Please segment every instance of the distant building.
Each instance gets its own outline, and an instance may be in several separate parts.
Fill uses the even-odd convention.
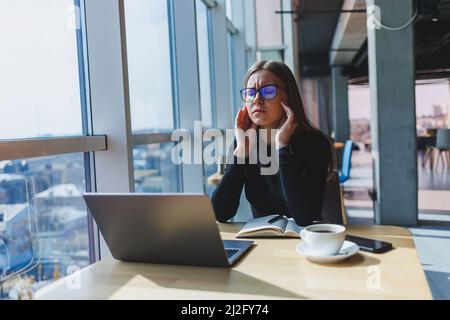
[[[442,117],[444,115],[442,106],[434,104],[432,107],[433,107],[433,113],[434,117]]]
[[[365,118],[362,118],[358,119],[353,119],[350,121],[351,131],[351,140],[355,142],[355,143],[359,143],[365,145],[370,145],[371,138],[370,125],[370,120]]]

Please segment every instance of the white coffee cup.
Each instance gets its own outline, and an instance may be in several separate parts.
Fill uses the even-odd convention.
[[[313,255],[324,256],[334,255],[337,254],[342,246],[345,239],[345,232],[346,230],[344,226],[335,224],[317,224],[305,227],[300,233],[301,238],[305,241],[309,249]]]

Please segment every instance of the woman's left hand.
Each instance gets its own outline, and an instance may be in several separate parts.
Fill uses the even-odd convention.
[[[282,106],[286,114],[281,119],[278,126],[279,129],[275,137],[276,149],[282,148],[288,145],[290,139],[296,128],[298,124],[297,123],[293,112],[291,108],[284,102],[284,98],[281,102],[281,106]]]

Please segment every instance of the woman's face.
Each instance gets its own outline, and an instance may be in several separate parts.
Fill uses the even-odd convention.
[[[247,83],[247,88],[259,89],[268,85],[273,85],[278,86],[276,94],[271,100],[265,100],[262,96],[260,91],[257,92],[254,100],[245,102],[246,107],[250,118],[255,124],[262,128],[276,128],[280,120],[285,113],[281,103],[282,99],[286,97],[286,95],[283,84],[273,73],[267,70],[260,70],[251,75]]]

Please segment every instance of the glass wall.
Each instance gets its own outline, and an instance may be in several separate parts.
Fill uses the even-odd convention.
[[[177,127],[175,123],[175,109],[173,95],[173,88],[171,52],[171,39],[169,5],[167,0],[125,0],[125,18],[127,47],[131,121],[133,135],[159,133],[163,132],[170,133]],[[179,166],[172,163],[170,153],[173,145],[168,135],[166,143],[150,143],[146,145],[133,146],[133,155],[135,192],[181,192],[180,172]]]
[[[243,87],[242,80],[237,78],[236,63],[236,55],[235,36],[229,32],[227,32],[227,37],[229,52],[230,79],[230,86],[231,90],[230,94],[234,112],[236,115],[238,111],[242,106],[240,95],[240,90]]]
[[[419,142],[419,148],[424,148],[423,143],[436,140],[436,130],[440,128],[449,128],[449,122],[450,96],[449,84],[447,80],[438,81],[418,81],[416,85],[416,118],[417,136],[420,137]],[[370,148],[371,141],[370,122],[371,115],[370,100],[370,88],[367,86],[354,86],[349,86],[349,113],[351,129],[351,139]]]
[[[256,5],[257,43],[259,48],[278,46],[283,44],[282,28],[282,24],[281,15],[274,12],[281,10],[281,0],[256,0]]]
[[[85,267],[90,263],[87,210],[82,195],[86,188],[84,160],[83,154],[67,154],[69,155],[34,158],[0,162],[0,275],[2,279],[3,298],[18,298],[23,292],[18,291],[17,287],[23,285],[33,291],[79,268]]]
[[[232,21],[233,19],[232,1],[233,0],[226,0],[225,3],[226,13],[226,17],[230,20]]]
[[[167,0],[125,0],[125,16],[129,80],[130,102],[131,106],[130,110],[133,133],[171,131],[174,127],[174,119],[172,91],[171,64],[168,7]]]
[[[160,144],[153,144],[146,146],[135,146],[133,150],[133,161],[135,176],[135,192],[181,192],[181,187],[179,179],[180,174],[178,165],[174,165],[171,159],[171,153],[174,143],[164,143]]]
[[[449,116],[450,106],[450,86],[449,82],[446,78],[445,80],[423,81],[417,83],[416,88],[416,111],[417,135],[420,136],[435,135],[438,128],[450,128]]]
[[[70,17],[68,13],[74,4],[74,0],[42,0],[38,1],[30,0],[1,0],[0,5],[0,29],[2,30],[0,38],[1,45],[0,56],[0,104],[1,108],[0,125],[0,139],[10,139],[70,135],[78,135],[82,133],[82,123],[78,66],[76,31],[70,23]]]
[[[209,26],[211,17],[208,7],[200,0],[196,0],[197,37],[198,58],[199,64],[200,85],[201,107],[201,111],[202,121],[204,128],[210,128],[215,125],[214,112],[214,107],[212,97],[211,78],[212,66],[210,56],[211,56],[210,43],[210,30]]]
[[[202,0],[196,0],[197,45],[199,66],[200,89],[201,107],[201,114],[202,124],[204,129],[212,128],[217,126],[215,107],[215,101],[213,100],[212,87],[212,73],[214,67],[212,63],[212,53],[210,29],[211,23],[211,11]],[[203,168],[205,192],[210,195],[214,189],[214,186],[208,184],[208,177],[214,174],[217,170],[217,166],[214,164],[207,164],[203,163]],[[204,147],[208,144],[204,143]]]
[[[256,6],[256,26],[257,44],[258,48],[257,57],[258,60],[273,60],[284,61],[284,45],[282,21],[282,15],[274,12],[281,10],[281,0],[259,0],[255,2]]]
[[[61,144],[65,136],[80,136],[86,133],[82,115],[87,113],[84,92],[81,85],[86,80],[79,77],[83,66],[80,36],[81,8],[72,0],[5,0],[0,2],[0,27],[3,31],[0,37],[1,46],[0,57],[0,143],[6,140],[15,140],[10,147],[2,150],[0,161],[0,299],[30,298],[37,289],[90,263],[88,216],[82,194],[87,190],[85,156],[83,152],[16,160],[9,160],[9,150],[15,151],[15,142],[20,143],[25,138],[40,138],[54,137],[62,140],[54,143]]]

